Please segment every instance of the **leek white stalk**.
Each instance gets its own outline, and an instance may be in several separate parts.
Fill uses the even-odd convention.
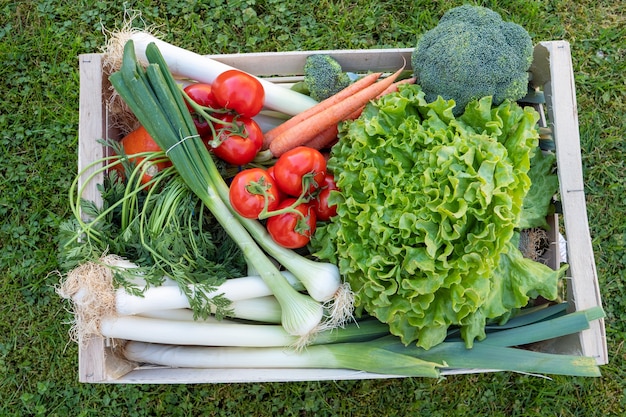
[[[130,294],[126,288],[120,288],[116,290],[116,307],[118,314],[127,315],[140,314],[147,311],[186,308],[190,308],[189,297],[176,285],[163,285],[155,287],[150,287],[144,290],[141,295]],[[266,283],[258,276],[250,276],[228,279],[205,296],[208,298],[221,295],[232,302],[274,295]],[[285,271],[281,273],[299,290],[302,288],[292,275]],[[194,291],[194,286],[188,286]]]
[[[194,320],[194,314],[192,310],[185,308],[179,308],[181,309],[159,310],[155,310],[144,312],[137,316],[155,319],[169,320],[176,321],[188,321],[192,322],[194,321],[216,323],[230,323],[229,319],[225,318],[221,320],[219,320],[213,316],[208,316],[205,318]]]
[[[253,321],[261,323],[267,323],[280,324],[282,314],[280,306],[275,297],[270,295],[262,297],[244,299],[231,302],[228,308],[228,312],[224,317]],[[155,304],[154,308],[131,314],[145,317],[160,318],[168,318],[175,320],[192,321],[196,319],[192,310],[185,306],[168,309],[159,309]],[[211,305],[211,312],[215,315],[215,307]],[[119,315],[131,315],[125,314],[118,309]],[[208,318],[214,318],[214,316],[208,316]]]
[[[100,324],[100,334],[105,337],[116,339],[131,340],[155,343],[189,345],[214,346],[245,346],[252,347],[275,346],[289,346],[295,344],[299,337],[290,335],[281,325],[267,325],[232,323],[219,323],[165,320],[136,316],[111,316],[102,318]]]
[[[146,56],[146,48],[152,42],[159,48],[170,71],[178,76],[205,83],[211,84],[219,74],[235,68],[231,66],[210,58],[171,44],[161,40],[146,32],[138,31],[134,32],[117,32],[109,43],[109,47],[123,44],[129,40],[133,40],[137,57],[144,62],[148,60]],[[263,87],[265,94],[265,107],[293,116],[311,107],[318,102],[308,96],[275,84],[262,78],[257,77]],[[122,54],[118,51],[109,50],[108,54]]]
[[[230,321],[220,321],[216,323],[208,321],[193,321],[176,320],[138,316],[105,316],[100,319],[98,334],[109,338],[175,345],[212,346],[265,347],[301,347],[301,338],[287,333],[282,325],[266,324],[253,324]],[[366,320],[361,323],[352,323],[342,328],[327,330],[317,333],[310,341],[311,345],[324,344],[367,342],[388,334],[388,326],[376,320]]]

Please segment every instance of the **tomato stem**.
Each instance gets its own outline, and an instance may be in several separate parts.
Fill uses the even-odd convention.
[[[299,215],[301,219],[305,219],[305,215],[296,209],[300,204],[309,202],[315,198],[316,193],[320,190],[317,183],[314,179],[315,172],[311,172],[302,176],[302,192],[298,198],[294,202],[294,203],[286,207],[280,209],[269,211],[267,209],[269,204],[267,191],[264,191],[265,201],[265,206],[259,215],[259,220],[267,219],[267,218],[287,213],[293,213]],[[314,189],[311,193],[309,190],[312,184],[314,185]]]

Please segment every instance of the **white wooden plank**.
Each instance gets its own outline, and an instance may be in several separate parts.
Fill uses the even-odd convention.
[[[549,52],[550,80],[545,86],[548,100],[548,112],[553,128],[559,174],[560,190],[567,244],[569,269],[572,299],[568,301],[574,305],[576,310],[581,310],[602,305],[593,250],[589,230],[584,189],[577,107],[572,61],[569,43],[565,41],[542,42]],[[604,320],[597,320],[591,323],[591,329],[581,332],[582,355],[595,357],[600,365],[608,362],[608,355],[605,337]]]
[[[276,52],[269,52],[240,54],[210,55],[211,58],[252,74],[265,77],[274,76],[282,76],[301,75],[306,57],[313,54],[323,53],[331,55],[340,63],[345,71],[355,72],[367,70],[378,71],[394,71],[405,65],[405,68],[410,69],[410,59],[412,48],[393,48],[391,49],[354,50],[330,50],[308,51]]]
[[[105,108],[102,87],[102,54],[84,54],[79,56],[80,87],[79,94],[79,118],[78,141],[78,171],[82,172],[91,162],[99,159],[93,157],[102,155],[101,147],[96,141],[102,138],[105,131]],[[101,198],[94,187],[90,187],[83,196],[87,199],[99,203]],[[78,184],[81,189],[87,178],[96,171],[94,167],[81,176]],[[102,183],[102,175],[98,175],[93,179],[97,183]]]
[[[403,378],[402,376],[377,374],[344,369],[209,369],[153,367],[148,366],[138,368],[115,380],[109,381],[115,383],[140,383],[177,384],[204,383],[235,383],[319,381],[378,379],[390,379]],[[454,375],[493,372],[498,370],[484,369],[443,369],[442,375]]]
[[[104,147],[97,141],[106,137],[109,128],[106,113],[106,105],[103,94],[103,70],[101,54],[84,54],[79,56],[79,71],[80,75],[79,102],[78,173],[86,170],[84,174],[80,176],[78,183],[79,189],[85,186],[82,197],[101,206],[102,200],[96,186],[104,181],[102,173],[97,174],[88,182],[88,178],[96,172],[97,166],[89,167],[91,163],[101,159],[104,155]],[[108,378],[113,374],[120,376],[133,368],[126,363],[120,362],[118,358],[106,354],[105,347],[105,339],[101,337],[93,337],[84,343],[79,343],[79,382],[99,382]]]

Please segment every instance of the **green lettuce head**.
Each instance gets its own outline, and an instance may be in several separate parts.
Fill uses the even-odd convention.
[[[332,193],[330,202],[338,205],[338,213],[330,223],[318,228],[312,243],[318,257],[335,262],[355,293],[358,314],[366,312],[388,324],[392,333],[400,337],[405,345],[414,342],[427,349],[443,341],[450,326],[459,326],[468,348],[476,338],[483,339],[486,320],[499,317],[526,304],[532,292],[549,299],[556,298],[558,273],[540,264],[532,272],[521,277],[515,266],[517,247],[512,243],[531,182],[528,175],[531,159],[538,145],[538,135],[535,127],[539,115],[531,108],[524,109],[509,100],[493,108],[490,96],[470,103],[458,119],[453,114],[454,101],[440,99],[428,104],[419,86],[413,84],[368,105],[360,118],[343,126],[338,144],[334,146],[329,164],[341,191]],[[515,269],[515,283],[509,282],[508,269]]]

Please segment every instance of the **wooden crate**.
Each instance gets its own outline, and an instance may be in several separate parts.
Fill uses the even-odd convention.
[[[547,105],[539,109],[544,115],[543,122],[552,127],[555,140],[560,188],[560,199],[563,210],[563,233],[567,242],[567,259],[570,266],[567,274],[568,302],[571,310],[576,311],[602,305],[587,218],[579,137],[575,88],[569,43],[562,41],[549,41],[537,44],[531,69],[533,83],[544,90]],[[96,336],[79,349],[79,381],[84,382],[121,383],[219,383],[389,378],[394,375],[376,375],[348,370],[296,369],[219,369],[215,370],[193,369],[175,369],[157,366],[137,366],[116,355],[109,340]],[[109,87],[108,80],[103,75],[103,58],[101,54],[85,54],[80,56],[80,104],[78,166],[79,171],[104,155],[104,149],[97,141],[103,138],[119,138],[119,133],[111,125],[103,95]],[[301,73],[305,59],[311,52],[296,52],[217,55],[212,58],[251,73],[283,82],[293,81]],[[381,49],[377,50],[351,50],[329,51],[347,71],[369,70],[392,71],[405,63],[410,64],[411,49]],[[545,347],[552,352],[595,357],[598,364],[607,364],[608,358],[603,319],[591,322],[591,328],[578,334],[553,340]],[[558,227],[553,227],[551,264],[558,265],[559,253]],[[95,185],[102,180],[96,177],[82,197],[97,202],[101,201]],[[461,370],[443,370],[443,374],[475,373],[490,371],[473,369]],[[554,225],[559,225],[555,215],[551,220]]]

